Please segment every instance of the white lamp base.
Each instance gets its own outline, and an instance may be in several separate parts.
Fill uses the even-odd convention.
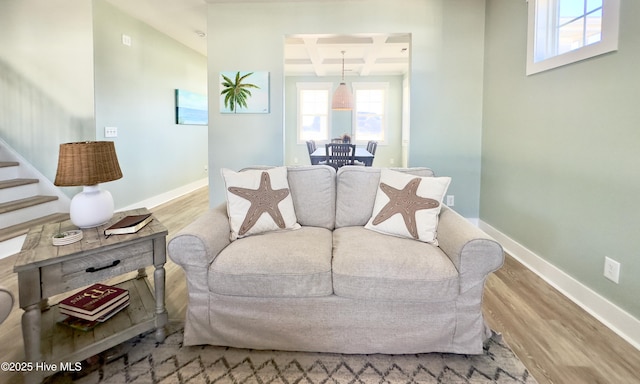
[[[109,191],[100,190],[99,185],[83,186],[83,191],[75,195],[72,200],[70,206],[70,218],[73,224],[81,228],[90,228],[99,226],[105,224],[113,217],[114,211],[114,201]]]

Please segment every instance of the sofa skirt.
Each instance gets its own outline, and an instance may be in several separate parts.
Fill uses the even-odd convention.
[[[325,352],[353,354],[406,354],[436,352],[444,352],[466,354],[482,354],[483,343],[491,334],[483,319],[480,302],[464,303],[464,295],[455,301],[439,302],[405,302],[361,300],[332,296],[309,298],[257,298],[220,295],[209,292],[208,298],[190,298],[185,325],[184,345],[199,345],[206,344],[254,349]]]

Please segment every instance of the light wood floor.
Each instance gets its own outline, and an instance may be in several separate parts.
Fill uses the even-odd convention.
[[[611,384],[640,383],[640,352],[592,317],[508,255],[504,267],[488,279],[484,302],[484,313],[491,328],[503,334],[505,339],[540,384],[557,383],[561,384],[596,383]],[[204,188],[189,195],[153,209],[154,214],[169,230],[169,238],[208,208],[208,190]],[[16,305],[11,315],[0,327],[0,362],[19,361],[24,358],[20,322],[22,311]],[[166,266],[167,306],[170,318],[174,320],[183,320],[186,306],[186,286],[183,271],[169,260]],[[17,297],[17,278],[13,272],[14,256],[0,260],[0,284],[11,289]],[[22,383],[20,376],[0,372],[0,383]]]

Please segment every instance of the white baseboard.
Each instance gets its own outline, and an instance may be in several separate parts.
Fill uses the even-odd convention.
[[[480,220],[479,227],[503,246],[506,252],[539,276],[548,283],[635,347],[640,351],[640,320],[631,315],[611,302],[528,249],[490,225]]]
[[[191,192],[208,185],[209,180],[208,178],[204,178],[170,191],[165,192],[159,195],[157,195],[139,202],[125,207],[118,208],[117,211],[122,211],[144,207],[150,209]]]
[[[470,218],[466,217],[466,220],[470,222],[472,224],[477,227],[479,227],[480,221],[480,219],[478,218]]]

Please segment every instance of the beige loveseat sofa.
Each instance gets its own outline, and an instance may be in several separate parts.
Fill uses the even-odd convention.
[[[483,319],[481,307],[485,278],[502,265],[504,258],[501,246],[451,209],[442,206],[437,235],[438,245],[378,233],[363,227],[371,217],[380,177],[380,168],[346,166],[336,172],[332,167],[320,166],[289,167],[287,177],[300,229],[267,233],[230,241],[230,226],[225,205],[213,208],[177,234],[168,244],[168,256],[185,270],[188,288],[188,300],[184,336],[184,345],[210,344],[246,348],[348,353],[380,353],[397,354],[427,352],[482,353],[483,342],[491,334]],[[434,176],[428,168],[413,168],[402,171],[420,176]]]

